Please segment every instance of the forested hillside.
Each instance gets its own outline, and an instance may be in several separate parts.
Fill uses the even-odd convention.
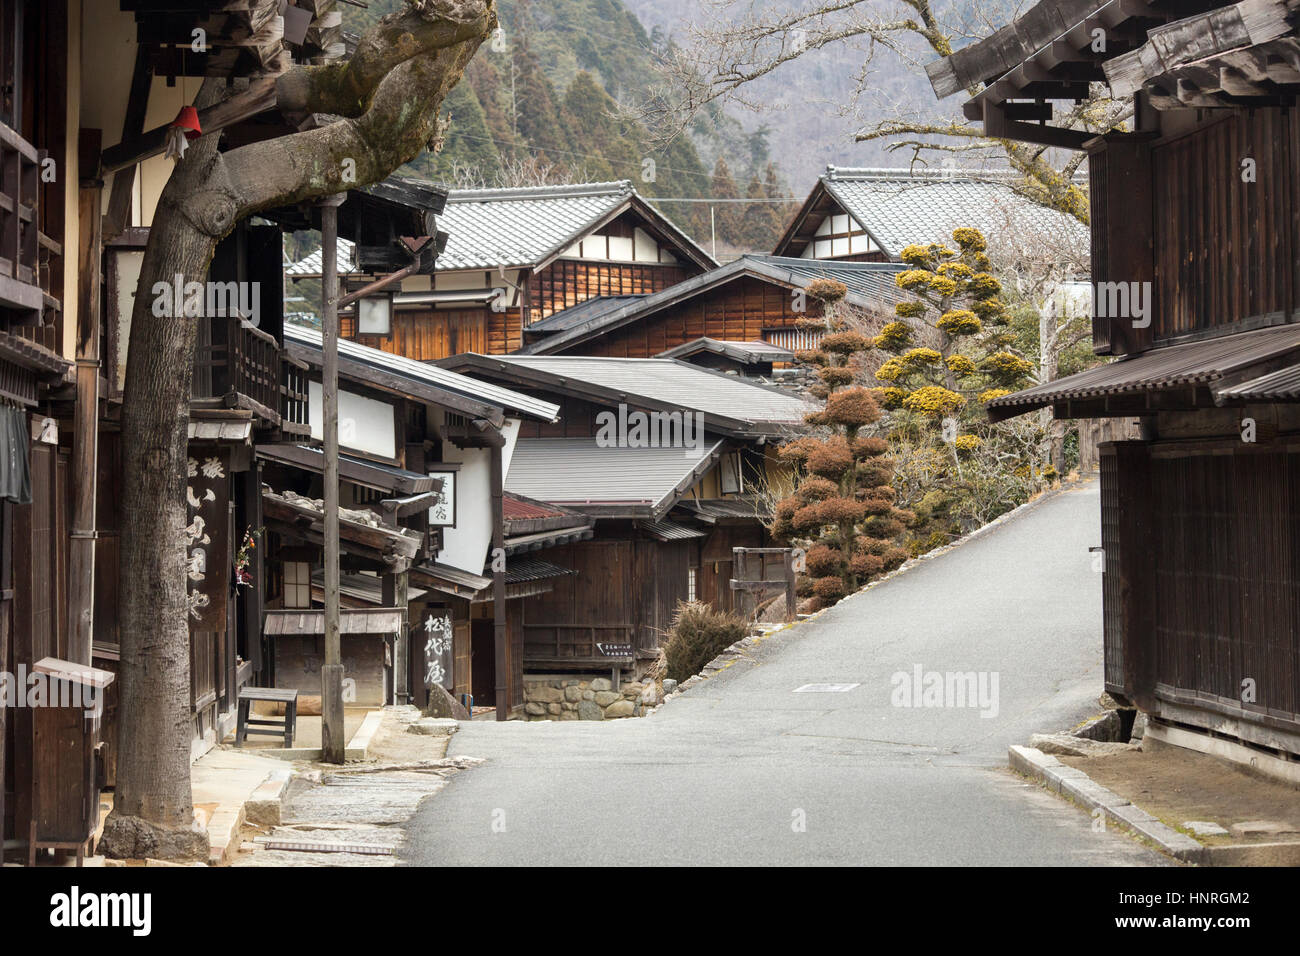
[[[450,126],[441,152],[421,155],[405,171],[454,185],[527,185],[542,182],[632,180],[643,195],[667,199],[773,199],[791,196],[780,169],[773,161],[765,128],[747,133],[735,119],[716,109],[697,120],[689,135],[655,149],[638,123],[620,114],[619,104],[639,101],[655,78],[653,64],[660,31],[651,36],[621,0],[500,0],[501,32],[480,50],[443,107]],[[718,255],[723,259],[742,251],[769,251],[795,204],[770,202],[716,203],[664,201],[659,208],[709,249],[716,229]],[[345,6],[345,26],[356,33],[399,5],[403,0],[371,0],[367,9]]]

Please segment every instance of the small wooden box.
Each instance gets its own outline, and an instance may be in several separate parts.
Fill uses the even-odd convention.
[[[100,795],[96,762],[106,689],[116,677],[108,671],[49,657],[36,662],[32,672],[46,679],[44,704],[33,708],[32,820],[29,847],[29,865],[35,865],[36,850],[49,848],[75,850],[79,866],[97,823]]]

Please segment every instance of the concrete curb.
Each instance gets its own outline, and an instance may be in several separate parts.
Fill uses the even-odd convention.
[[[1034,748],[1014,745],[1009,748],[1009,764],[1013,770],[1040,783],[1048,789],[1070,799],[1090,812],[1100,809],[1111,823],[1127,828],[1153,843],[1166,854],[1184,862],[1200,864],[1215,864],[1220,861],[1212,859],[1210,849],[1187,835],[1171,828],[1119,795],[1096,783],[1082,771],[1064,764],[1055,757]]]

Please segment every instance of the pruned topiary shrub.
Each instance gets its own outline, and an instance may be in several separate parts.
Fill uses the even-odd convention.
[[[708,604],[697,602],[681,602],[678,606],[665,643],[665,654],[668,677],[681,683],[700,672],[706,664],[728,647],[745,637],[748,632],[747,624],[734,613],[717,611]]]

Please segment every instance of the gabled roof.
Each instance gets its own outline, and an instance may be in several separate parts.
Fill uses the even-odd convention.
[[[818,408],[794,393],[676,360],[579,356],[487,356],[470,353],[442,360],[442,364],[522,385],[575,396],[617,407],[621,402],[656,411],[702,413],[707,430],[735,436],[778,435],[803,422],[804,416]]]
[[[656,358],[685,360],[692,356],[704,353],[716,354],[743,363],[786,362],[794,361],[794,351],[762,341],[738,341],[718,340],[705,336],[691,341],[659,353]]]
[[[553,354],[612,330],[640,320],[737,279],[750,276],[792,288],[807,289],[812,282],[821,279],[832,279],[843,283],[848,290],[845,302],[868,310],[891,306],[902,299],[894,277],[906,267],[895,263],[852,262],[757,255],[745,255],[726,265],[698,275],[610,311],[595,310],[582,321],[571,324],[566,329],[525,345],[513,354]],[[572,310],[565,310],[550,318],[559,318]]]
[[[484,270],[503,268],[540,270],[584,236],[595,231],[628,210],[635,211],[675,246],[674,252],[708,270],[717,263],[683,231],[636,192],[630,180],[615,182],[503,189],[449,190],[447,203],[437,220],[438,230],[450,234],[446,246],[438,258],[435,271]],[[320,276],[321,260],[319,250],[285,270],[291,277]],[[339,274],[346,274],[354,270],[351,243],[339,240]]]
[[[436,404],[465,405],[463,411],[500,421],[500,410],[513,411],[548,422],[557,420],[558,406],[489,382],[480,381],[436,366],[372,348],[341,338],[338,343],[340,372],[389,390],[407,390],[410,395]],[[284,327],[285,345],[290,354],[318,366],[322,360],[322,334],[314,329],[287,323]]]
[[[521,438],[516,444],[506,482],[506,491],[566,506],[585,513],[607,517],[659,518],[710,468],[722,450],[722,441],[708,437],[694,448],[670,447],[625,447],[597,445],[595,437],[576,438]]]
[[[647,298],[648,294],[596,296],[558,312],[542,320],[532,323],[524,329],[525,333],[533,333],[548,334],[563,331],[602,317]]]
[[[970,225],[987,233],[1008,227],[1008,221],[1046,230],[1073,230],[1086,238],[1087,228],[1072,217],[1042,205],[1016,192],[1012,185],[1024,178],[1005,171],[876,169],[828,167],[774,249],[784,255],[799,255],[823,218],[839,209],[851,216],[885,254],[896,261],[901,250],[912,243],[951,242],[953,229]]]

